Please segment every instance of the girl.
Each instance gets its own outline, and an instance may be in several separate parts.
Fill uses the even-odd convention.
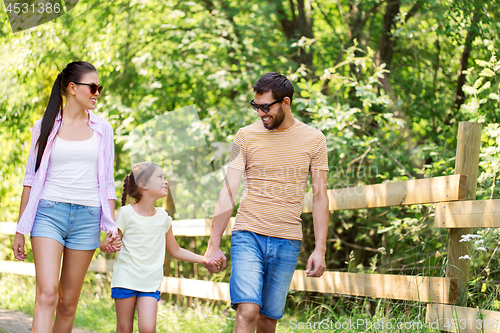
[[[107,121],[92,113],[102,90],[96,68],[88,62],[72,62],[58,75],[53,86],[48,105],[42,119],[36,122],[32,131],[32,139],[21,200],[19,218],[13,245],[14,257],[19,260],[26,259],[24,235],[31,235],[31,239],[36,275],[36,296],[32,328],[34,332],[71,332],[83,281],[94,252],[99,245],[101,229],[108,232],[108,237],[118,246],[110,245],[108,252],[118,251],[120,245],[117,239],[117,228],[114,222],[114,210],[116,197],[113,172],[114,156],[113,129]],[[63,95],[66,102],[63,108]]]
[[[124,180],[122,199],[122,207],[118,213],[116,221],[119,235],[122,237],[123,247],[115,259],[111,284],[112,290],[112,296],[115,300],[117,323],[117,333],[131,333],[133,329],[134,314],[137,307],[139,332],[156,332],[157,303],[160,298],[160,288],[163,278],[163,266],[166,246],[174,258],[194,263],[202,264],[202,256],[198,255],[179,247],[170,228],[172,219],[163,208],[156,208],[155,203],[158,199],[166,197],[168,193],[167,182],[163,171],[157,164],[149,162],[142,162],[134,165],[131,173]],[[113,240],[108,235],[101,245],[103,252]],[[133,205],[126,205],[127,194],[136,200]]]

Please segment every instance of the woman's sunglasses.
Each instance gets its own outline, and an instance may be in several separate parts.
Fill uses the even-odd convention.
[[[250,102],[251,107],[256,111],[260,110],[259,109],[266,113],[267,113],[270,111],[270,107],[275,104],[283,100],[285,98],[283,97],[269,104],[258,104],[254,103],[254,99],[253,98]]]
[[[72,82],[75,84],[82,85],[86,85],[90,87],[90,92],[93,96],[98,90],[99,94],[100,94],[103,89],[103,86],[99,85],[97,85],[94,83],[88,84],[90,83],[86,83]]]

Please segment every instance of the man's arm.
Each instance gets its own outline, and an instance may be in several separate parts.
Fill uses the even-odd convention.
[[[329,202],[327,192],[327,171],[313,170],[311,173],[311,179],[313,195],[313,217],[315,241],[315,249],[309,258],[306,269],[307,276],[312,277],[321,277],[326,268],[325,258],[326,248],[326,241],[328,228],[329,214],[328,206]]]
[[[217,264],[221,259],[222,261],[221,271],[226,268],[226,258],[220,247],[221,238],[231,217],[233,211],[238,190],[243,172],[232,168],[228,167],[223,188],[220,193],[218,202],[216,206],[212,223],[212,230],[207,249],[203,258],[204,266],[212,273],[218,272]]]

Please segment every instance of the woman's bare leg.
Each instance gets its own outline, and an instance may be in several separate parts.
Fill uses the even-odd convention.
[[[64,248],[63,261],[59,286],[59,300],[57,304],[56,318],[54,324],[53,333],[71,333],[82,286],[84,281],[85,276],[93,256],[95,250],[75,250]]]
[[[55,240],[49,238],[39,237],[32,237],[31,241],[32,245],[36,274],[36,294],[32,328],[32,332],[51,332],[53,327],[54,313],[58,300],[58,294],[59,276],[62,252],[64,248],[62,244]]]

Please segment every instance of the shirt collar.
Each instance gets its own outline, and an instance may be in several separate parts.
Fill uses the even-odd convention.
[[[100,132],[98,124],[98,118],[92,111],[88,110],[86,110],[89,115],[89,126],[94,130],[98,130],[96,131]],[[55,122],[61,122],[62,120],[62,111],[61,109],[56,117]]]
[[[91,110],[85,110],[88,112],[89,116],[89,122],[95,124],[99,123],[98,122],[97,117]]]
[[[55,119],[56,122],[60,122],[62,119],[62,110],[60,110]]]

